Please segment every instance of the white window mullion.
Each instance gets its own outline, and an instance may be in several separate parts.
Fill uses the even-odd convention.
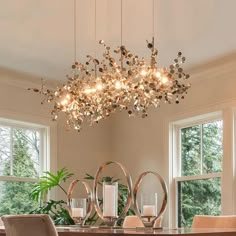
[[[235,187],[235,183],[233,180],[234,176],[233,165],[233,155],[234,157],[233,149],[234,141],[233,143],[234,137],[234,110],[231,108],[227,108],[223,110],[223,162],[222,189],[222,214],[224,215],[228,215],[235,214],[234,210],[236,205],[235,202],[235,197],[234,192],[236,188]]]
[[[9,181],[24,182],[38,182],[38,178],[21,177],[9,176],[0,176],[0,181]]]
[[[181,130],[179,127],[178,131],[178,135],[177,146],[178,154],[177,159],[178,157],[177,166],[178,164],[177,176],[181,176],[182,174],[182,151],[181,149],[182,145]]]
[[[201,123],[200,128],[200,162],[201,168],[200,173],[202,176],[203,172],[203,126]]]
[[[10,176],[14,175],[13,174],[13,147],[14,149],[13,140],[13,130],[14,129],[10,128]]]
[[[173,159],[172,168],[172,174],[171,178],[178,176],[181,176],[182,169],[181,158],[181,128],[178,126],[173,126],[172,124],[172,134],[173,132],[172,140],[173,144],[172,145],[172,149],[170,149],[172,153],[172,157],[173,156],[177,157]],[[168,226],[177,228],[178,210],[178,206],[177,181],[175,181],[171,184],[173,188],[171,188],[172,198],[172,203],[170,203],[170,213],[169,213],[171,217],[170,224],[171,225]],[[173,208],[177,209],[173,212]]]
[[[221,178],[222,177],[222,173],[212,173],[210,174],[197,175],[189,176],[176,177],[175,179],[177,182],[186,181],[198,180],[205,179],[217,178]]]
[[[43,130],[40,130],[39,148],[39,176],[42,176],[45,169],[44,166],[44,158],[43,158],[45,154],[44,153],[44,134]]]

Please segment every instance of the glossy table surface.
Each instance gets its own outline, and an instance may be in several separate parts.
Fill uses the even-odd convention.
[[[140,228],[126,229],[114,229],[96,228],[92,228],[88,229],[88,228],[81,229],[74,227],[69,228],[67,227],[57,227],[57,230],[60,236],[73,236],[81,234],[81,236],[86,236],[98,234],[100,235],[109,236],[116,235],[114,236],[122,235],[120,236],[131,235],[133,236],[138,235],[171,235],[189,235],[200,234],[201,236],[208,235],[208,236],[213,235],[217,236],[230,235],[234,235],[236,236],[236,229],[166,229],[168,228],[160,229],[155,229],[153,230]]]
[[[139,228],[125,229],[119,228],[121,229],[96,228],[79,228],[75,226],[59,226],[55,228],[57,228],[58,234],[60,236],[97,236],[95,235],[112,236],[112,235],[119,236],[131,235],[133,236],[138,235],[136,236],[145,235],[151,236],[154,235],[173,235],[177,236],[178,235],[191,236],[195,235],[204,236],[236,236],[236,228],[234,229],[190,229],[186,228],[186,229],[182,228],[178,229],[169,229],[165,228],[161,229],[154,229],[154,230]],[[0,236],[5,236],[5,231],[3,226],[1,226],[0,229]]]

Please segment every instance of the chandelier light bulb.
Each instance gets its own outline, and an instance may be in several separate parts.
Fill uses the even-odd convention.
[[[63,99],[61,102],[62,107],[63,106],[66,106],[68,104],[68,100],[67,99]]]
[[[164,76],[160,78],[160,80],[161,84],[167,85],[166,84],[168,83],[169,79],[167,76]]]
[[[144,90],[144,86],[141,84],[139,87],[139,89]]]
[[[62,106],[61,110],[64,112],[67,110],[68,100],[65,99],[61,101],[61,106]]]
[[[99,91],[103,90],[103,85],[100,83],[99,82],[96,86],[96,89]]]
[[[66,95],[65,98],[62,99],[60,103],[62,106],[67,106],[69,103],[70,96]]]
[[[160,71],[156,71],[154,75],[155,75],[156,78],[160,78],[161,76],[161,72]]]
[[[84,93],[88,95],[89,94],[92,92],[91,88],[86,88],[84,91]]]
[[[146,69],[142,69],[140,73],[141,75],[141,76],[145,77],[147,74],[147,70]]]
[[[120,81],[116,81],[115,83],[115,87],[117,90],[121,89],[122,85]]]

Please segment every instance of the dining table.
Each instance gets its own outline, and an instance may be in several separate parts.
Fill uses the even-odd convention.
[[[77,226],[56,226],[57,231],[59,236],[139,236],[143,235],[150,236],[169,236],[173,235],[176,236],[207,236],[236,236],[236,228],[201,228],[162,228],[152,229],[146,228],[107,228],[99,227],[81,228]],[[6,236],[4,226],[0,226],[0,236]]]

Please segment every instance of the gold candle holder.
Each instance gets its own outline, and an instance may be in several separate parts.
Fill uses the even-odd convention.
[[[74,220],[75,224],[81,227],[83,227],[86,221],[90,215],[92,211],[92,192],[90,187],[87,183],[83,181],[81,182],[84,187],[86,191],[87,197],[85,198],[73,198],[71,197],[76,184],[77,184],[79,180],[75,180],[73,181],[72,181],[68,189],[67,196],[68,211],[72,219]]]
[[[98,169],[95,177],[93,186],[94,202],[95,209],[98,215],[103,221],[107,226],[112,227],[116,226],[117,221],[121,218],[124,217],[129,209],[132,202],[132,180],[130,175],[124,166],[117,162],[109,161],[104,163],[98,168]],[[109,164],[114,164],[119,166],[123,172],[125,176],[127,185],[128,191],[127,201],[122,212],[119,214],[121,215],[111,214],[111,216],[104,214],[104,208],[103,211],[102,211],[99,205],[98,198],[98,189],[99,177],[101,173],[102,173],[106,166],[111,165]],[[112,191],[112,195],[116,194],[115,193],[112,188],[107,188],[107,195],[109,191]],[[115,211],[116,213],[115,209],[111,209]],[[103,191],[104,193],[104,189],[103,187]]]
[[[134,187],[133,195],[134,199],[133,197],[134,210],[136,214],[140,219],[143,223],[146,228],[153,228],[155,221],[156,221],[161,218],[164,213],[166,209],[167,203],[168,193],[166,184],[164,180],[158,173],[151,171],[145,171],[147,172],[143,172],[139,177]],[[141,214],[140,211],[137,200],[137,195],[139,188],[140,184],[145,176],[149,174],[153,174],[152,175],[156,176],[156,177],[160,183],[163,191],[163,196],[162,205],[159,212],[154,214],[151,212],[154,212],[154,209],[146,209],[146,212],[145,214]],[[150,212],[150,215],[146,214],[148,212]],[[148,206],[146,207],[150,207],[152,206]]]

